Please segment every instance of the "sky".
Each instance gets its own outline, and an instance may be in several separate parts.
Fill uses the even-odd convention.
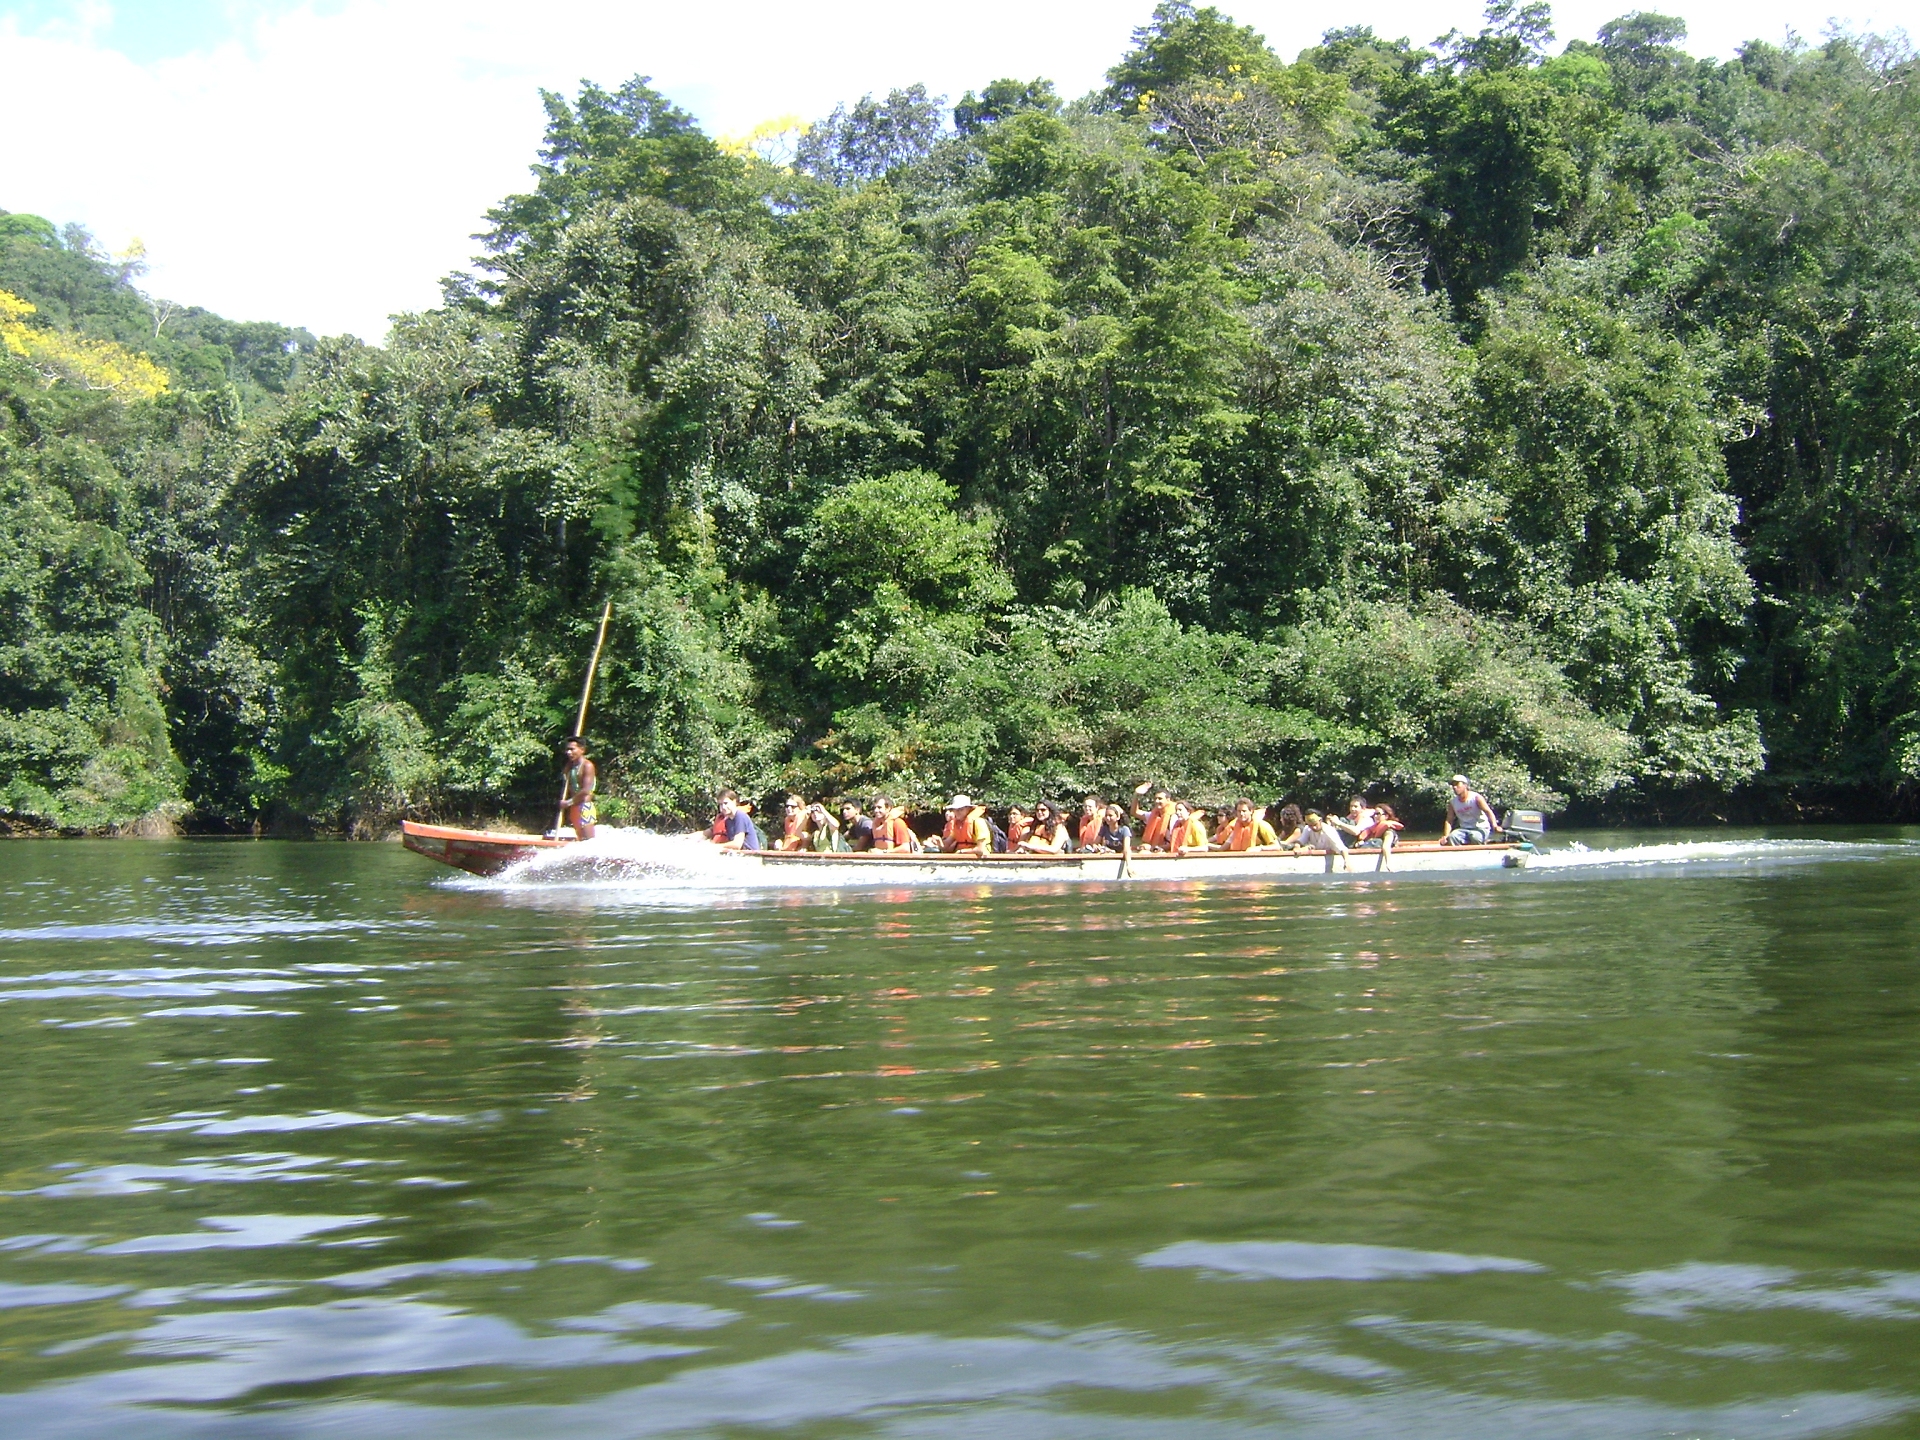
[[[919,82],[953,99],[1000,76],[1047,77],[1068,97],[1094,89],[1150,14],[1154,0],[968,0],[963,4],[912,4],[897,0],[816,0],[807,6],[742,0],[227,0],[0,0],[0,208],[83,224],[116,254],[137,237],[149,253],[148,291],[240,320],[270,320],[379,342],[391,315],[436,304],[439,277],[469,263],[488,206],[525,188],[542,130],[539,90],[573,93],[583,79],[612,87],[639,73],[717,134],[740,134],[776,115],[822,116],[841,102]],[[1591,38],[1604,21],[1643,6],[1685,18],[1691,54],[1727,57],[1746,39],[1820,38],[1834,21],[1854,30],[1920,30],[1920,0],[1555,0],[1558,39]],[[1360,24],[1423,44],[1450,29],[1477,30],[1484,0],[1347,0],[1308,6],[1281,0],[1213,0],[1289,59],[1330,26]]]

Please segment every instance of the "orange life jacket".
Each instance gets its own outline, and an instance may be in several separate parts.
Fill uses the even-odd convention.
[[[1070,847],[1070,831],[1065,822],[1056,816],[1050,825],[1041,825],[1037,820],[1027,835],[1030,842],[1046,847],[1045,853],[1065,853]]]
[[[950,852],[963,849],[981,848],[991,851],[991,834],[986,824],[984,807],[974,806],[963,817],[949,813],[943,831],[943,850]]]
[[[1017,821],[1010,818],[1006,828],[1008,844],[1010,849],[1016,847],[1030,835],[1032,828],[1032,822],[1028,820]]]
[[[904,850],[912,848],[915,837],[898,810],[888,812],[884,818],[876,817],[874,821],[872,849],[876,851]]]
[[[1216,835],[1216,843],[1232,851],[1246,851],[1258,844],[1274,845],[1279,843],[1277,837],[1271,833],[1263,837],[1260,832],[1264,823],[1260,816],[1256,815],[1242,823],[1237,817]]]
[[[716,842],[724,843],[727,838],[727,818],[723,815],[717,815],[708,833],[710,839]]]
[[[1198,816],[1192,816],[1187,820],[1179,835],[1169,837],[1168,849],[1204,849],[1207,845],[1207,833],[1204,825]]]
[[[1161,847],[1167,845],[1167,836],[1172,823],[1173,809],[1171,802],[1165,805],[1155,807],[1146,820],[1142,832],[1142,843],[1149,847]]]

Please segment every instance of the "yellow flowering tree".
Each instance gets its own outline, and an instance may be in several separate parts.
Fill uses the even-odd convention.
[[[66,381],[93,390],[105,390],[127,400],[151,400],[169,390],[169,374],[149,358],[113,342],[32,325],[27,320],[37,310],[33,304],[9,292],[0,289],[0,346],[33,364],[49,382]]]
[[[793,168],[798,142],[813,128],[797,116],[789,114],[780,116],[761,122],[743,135],[727,135],[719,137],[716,143],[723,152],[743,160],[754,157],[779,168]]]

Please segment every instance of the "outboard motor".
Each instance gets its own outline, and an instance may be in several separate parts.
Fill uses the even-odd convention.
[[[1518,837],[1524,842],[1530,843],[1544,835],[1546,827],[1543,811],[1512,809],[1507,812],[1501,826],[1502,832]]]
[[[1508,868],[1525,868],[1536,853],[1533,842],[1543,836],[1545,829],[1544,815],[1542,811],[1510,809],[1501,824],[1501,832],[1519,842],[1503,856],[1503,864]]]

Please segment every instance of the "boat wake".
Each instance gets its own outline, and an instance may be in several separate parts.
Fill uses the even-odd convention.
[[[1838,841],[1811,839],[1744,838],[1717,840],[1702,839],[1591,848],[1577,842],[1542,850],[1527,866],[1532,871],[1582,871],[1605,868],[1677,867],[1713,872],[1850,860],[1873,860],[1920,854],[1920,845],[1899,841]]]

